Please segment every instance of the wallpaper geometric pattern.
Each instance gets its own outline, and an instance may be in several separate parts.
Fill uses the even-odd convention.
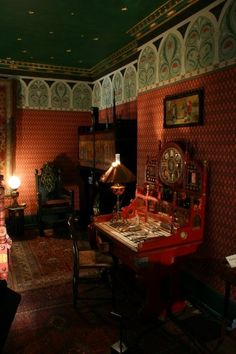
[[[169,141],[184,140],[189,142],[194,151],[194,158],[201,160],[207,160],[209,168],[207,194],[206,227],[203,245],[196,254],[189,257],[188,271],[192,272],[201,280],[222,292],[224,284],[219,277],[219,272],[225,256],[236,253],[236,220],[235,216],[236,210],[235,198],[236,176],[236,102],[235,98],[236,86],[236,66],[213,73],[209,73],[174,84],[139,94],[137,103],[138,109],[138,154],[137,158],[138,164],[138,184],[143,185],[145,165],[148,156],[156,156],[158,152],[158,141],[164,142]],[[202,126],[174,128],[168,129],[163,129],[163,118],[164,114],[163,101],[166,95],[170,95],[197,88],[204,87],[204,122]]]
[[[77,168],[78,164],[78,127],[81,125],[89,125],[90,114],[87,112],[67,112],[59,110],[31,110],[27,109],[23,110],[18,109],[16,119],[16,129],[17,133],[16,142],[16,165],[15,172],[21,181],[19,201],[27,204],[25,211],[25,215],[36,215],[36,200],[35,177],[35,169],[40,169],[46,161],[54,161],[61,167],[63,180],[68,187],[72,188],[75,192],[75,208],[79,210],[79,200],[78,181],[79,177]]]

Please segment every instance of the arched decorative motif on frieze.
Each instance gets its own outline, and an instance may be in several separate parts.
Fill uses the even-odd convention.
[[[228,6],[222,10],[222,17],[220,18],[219,35],[219,57],[220,61],[229,60],[236,57],[236,2],[233,0]]]
[[[138,64],[138,83],[139,89],[152,85],[156,83],[157,65],[157,52],[155,46],[152,44],[148,44],[142,51],[139,57]]]
[[[27,105],[27,94],[28,90],[25,82],[21,79],[19,80],[17,80],[17,107],[19,108],[26,107]]]
[[[168,80],[181,74],[182,66],[182,47],[180,39],[175,33],[169,33],[166,38],[163,38],[163,41],[160,48],[159,57],[159,81],[163,81]]]
[[[65,82],[61,81],[57,81],[53,83],[51,87],[51,104],[52,108],[58,109],[62,109],[67,110],[70,108],[70,102],[71,92],[70,88]]]
[[[136,98],[137,94],[137,72],[134,66],[132,65],[131,65],[127,67],[124,74],[124,100],[128,100]]]
[[[191,26],[188,31],[186,35],[185,46],[185,71],[190,72],[206,67],[213,64],[215,56],[215,29],[213,24],[211,20],[204,16],[199,16],[195,22]]]
[[[44,80],[40,79],[34,79],[29,83],[28,90],[28,103],[30,108],[39,108],[37,109],[43,108],[47,108],[49,105],[49,88],[47,84]]]
[[[74,88],[73,87],[72,97],[72,101],[73,109],[86,110],[87,110],[91,109],[92,103],[92,91],[89,85],[86,83],[81,82],[81,83],[76,84]]]
[[[96,82],[94,85],[92,95],[92,105],[95,107],[99,107],[100,109],[101,105],[101,96],[102,88],[100,82]]]
[[[120,71],[115,72],[115,73],[113,77],[112,83],[113,93],[115,96],[115,101],[116,103],[120,103],[122,101],[123,95],[123,77]]]
[[[105,77],[102,83],[102,107],[105,108],[111,107],[112,105],[113,99],[112,101],[113,96],[112,87],[111,79],[107,76],[108,77]]]

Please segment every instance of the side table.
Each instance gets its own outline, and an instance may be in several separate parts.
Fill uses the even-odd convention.
[[[8,218],[9,225],[9,229],[8,229],[10,236],[15,237],[24,235],[24,211],[26,207],[26,204],[21,204],[15,207],[11,207],[11,206],[7,208],[8,210],[8,214],[9,220]]]

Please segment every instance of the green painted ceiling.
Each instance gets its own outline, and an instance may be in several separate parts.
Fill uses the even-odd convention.
[[[127,46],[135,47],[138,38],[149,32],[159,24],[191,3],[197,2],[197,0],[171,0],[167,1],[159,0],[0,0],[0,68],[7,67],[11,69],[27,68],[32,70],[37,70],[37,65],[42,66],[50,71],[51,67],[55,66],[59,67],[76,68],[75,70],[86,71],[90,72],[96,66],[119,51],[127,53]]]

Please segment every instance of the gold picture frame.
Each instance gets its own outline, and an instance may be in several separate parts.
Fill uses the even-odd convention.
[[[195,90],[184,92],[174,95],[164,97],[164,128],[169,128],[189,126],[203,125],[203,88]]]

